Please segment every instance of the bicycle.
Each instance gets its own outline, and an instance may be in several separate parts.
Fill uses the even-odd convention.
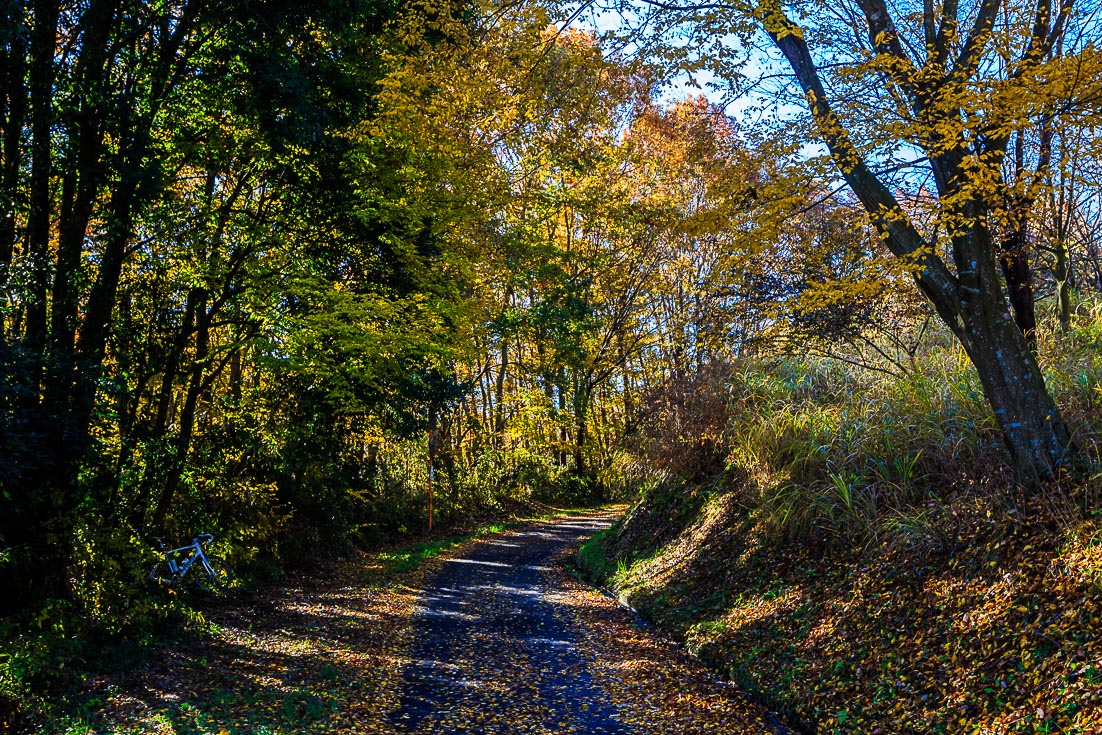
[[[198,570],[192,577],[196,585],[207,592],[222,592],[229,584],[232,577],[228,566],[223,559],[206,554],[204,546],[212,542],[215,537],[210,534],[199,534],[190,545],[167,550],[161,538],[154,538],[165,560],[155,564],[147,575],[147,580],[161,585],[172,586],[184,579],[190,570],[198,564]]]

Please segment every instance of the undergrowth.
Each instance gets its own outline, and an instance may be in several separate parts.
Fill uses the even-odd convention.
[[[645,615],[676,633],[706,662],[777,708],[792,713],[817,732],[1095,732],[1102,710],[1102,475],[1097,468],[1102,418],[1102,305],[1082,304],[1067,335],[1046,326],[1039,349],[1048,384],[1077,440],[1080,463],[1037,494],[1016,491],[997,428],[966,355],[947,335],[933,335],[904,371],[868,370],[836,358],[803,355],[751,361],[702,374],[694,385],[667,387],[666,414],[646,427],[637,451],[658,459],[651,486],[621,525],[591,540],[579,553],[579,564],[595,580],[611,585]],[[699,437],[675,435],[664,427],[693,425],[677,412],[698,411]]]
[[[696,422],[700,436],[673,435],[692,423],[659,413],[645,433],[637,451],[658,461],[650,486],[693,487],[702,483],[724,483],[745,507],[753,509],[760,530],[770,536],[824,546],[862,546],[884,540],[945,542],[946,504],[962,493],[979,497],[996,516],[1012,514],[1018,501],[1001,436],[964,350],[944,335],[934,335],[906,373],[889,374],[828,357],[797,356],[748,362],[703,375],[697,383],[681,389],[693,395],[692,404],[677,407],[710,417]],[[1073,330],[1067,334],[1044,333],[1039,346],[1047,381],[1077,441],[1081,468],[1097,466],[1102,422],[1102,305],[1083,304]],[[1095,483],[1061,479],[1046,494],[1056,504],[1052,509],[1070,523],[1100,503]]]
[[[187,638],[203,635],[207,625],[202,609],[218,602],[186,587],[179,590],[147,587],[130,590],[125,614],[111,615],[112,610],[94,611],[67,600],[48,600],[36,609],[0,620],[0,733],[34,731],[40,723],[52,721],[64,712],[80,720],[84,714],[67,705],[71,693],[80,689],[98,675],[127,669],[139,664],[150,651],[159,647],[170,647]],[[465,542],[534,521],[572,512],[541,504],[514,505],[513,512],[501,520],[469,524],[457,533],[456,526],[440,528],[436,535],[421,540],[394,543],[379,550],[361,553],[362,583],[375,587],[387,585],[417,570],[425,562]],[[278,577],[262,582],[254,580],[250,587],[278,585]],[[234,589],[230,595],[253,590]]]

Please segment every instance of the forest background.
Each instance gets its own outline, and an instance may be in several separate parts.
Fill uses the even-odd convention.
[[[276,578],[285,567],[422,532],[428,522],[431,465],[436,524],[461,523],[531,499],[561,503],[664,497],[679,508],[717,494],[733,500],[767,542],[839,551],[883,543],[943,545],[971,534],[976,516],[1001,527],[1038,498],[1053,525],[1096,559],[1102,320],[1100,81],[1097,8],[1068,1],[907,4],[892,17],[881,2],[580,6],[411,2],[247,3],[41,0],[4,3],[0,26],[0,579],[4,609],[0,694],[14,706],[71,660],[120,635],[148,641],[158,623],[191,603],[150,590],[140,572],[155,560],[151,540],[215,533],[219,550],[246,579]],[[708,78],[712,97],[670,98],[669,81]]]

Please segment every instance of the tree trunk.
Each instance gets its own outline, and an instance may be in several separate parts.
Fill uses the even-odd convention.
[[[48,388],[60,405],[67,403],[69,386],[73,380],[73,355],[78,317],[78,281],[82,255],[95,205],[103,179],[103,123],[108,113],[105,70],[110,34],[115,14],[114,3],[92,2],[82,17],[83,30],[77,63],[73,73],[79,87],[80,107],[69,115],[69,154],[61,161],[64,170],[58,227],[58,243],[52,295],[50,335]]]
[[[574,394],[574,427],[575,431],[573,452],[574,458],[574,474],[582,482],[589,480],[589,470],[586,464],[585,452],[588,441],[590,392],[591,388],[585,379],[576,379]]]
[[[1071,436],[1046,388],[1042,376],[1032,352],[1015,324],[1006,316],[984,312],[966,319],[969,342],[966,348],[984,388],[985,395],[995,414],[1020,482],[1027,487],[1035,487],[1040,480],[1052,477],[1069,459]]]
[[[1011,230],[1003,241],[1000,256],[1000,264],[1006,282],[1008,295],[1015,321],[1031,350],[1036,351],[1037,346],[1036,337],[1037,324],[1036,319],[1034,291],[1024,224],[1016,217]]]
[[[1028,217],[1034,201],[1032,195],[1013,192],[1006,197],[1007,207],[1007,231],[1001,244],[999,259],[1006,283],[1010,305],[1016,322],[1031,350],[1036,351],[1036,320],[1034,290],[1027,233]],[[1021,130],[1014,133],[1013,180],[1025,184],[1024,142]],[[1046,140],[1051,136],[1042,130],[1042,138],[1039,170],[1047,168],[1049,144]]]
[[[230,364],[229,383],[228,387],[230,399],[235,409],[239,407],[242,398],[243,372],[242,352],[244,348],[245,341],[240,337],[242,315],[240,305],[234,304],[234,339],[235,345],[232,349],[232,354]]]
[[[624,426],[623,431],[626,436],[633,432],[635,409],[633,398],[633,378],[624,344],[622,331],[618,336],[617,353],[618,364],[622,365],[622,397],[624,416],[623,420]]]
[[[1071,278],[1070,255],[1067,240],[1061,236],[1055,246],[1055,262],[1053,270],[1053,274],[1057,283],[1057,311],[1061,332],[1066,334],[1070,331],[1071,311]]]
[[[168,475],[153,513],[152,524],[153,528],[163,528],[168,511],[177,493],[191,445],[198,401],[204,387],[204,377],[209,349],[209,329],[211,317],[206,308],[206,293],[201,293],[197,299],[195,356],[188,389],[179,420],[180,426]]]
[[[953,237],[952,248],[957,273],[953,274],[908,218],[893,194],[869,167],[834,113],[801,29],[778,10],[764,27],[796,75],[825,144],[847,183],[862,204],[892,254],[918,267],[916,278],[919,287],[967,351],[983,385],[986,398],[1001,429],[1020,484],[1035,489],[1041,480],[1053,477],[1058,469],[1068,465],[1072,452],[1071,436],[1044,384],[1043,376],[1021,330],[1011,317],[998,275],[993,244],[985,225],[992,211],[980,197],[959,203],[963,183],[970,175],[965,166],[970,141],[960,140],[927,153],[939,194],[964,221],[976,224]],[[879,26],[888,21],[884,7],[868,17],[875,44],[888,44],[888,51],[904,61],[905,53],[891,45],[897,42],[893,29]],[[982,142],[981,159],[999,163],[1007,141],[997,138]],[[931,90],[923,90],[914,103],[921,113]]]
[[[14,252],[16,227],[16,193],[23,160],[21,145],[27,107],[25,83],[27,49],[25,39],[23,4],[9,0],[3,4],[3,12],[0,16],[0,30],[8,40],[8,49],[0,49],[0,85],[0,118],[3,122],[2,164],[0,168],[0,286],[6,283]],[[0,344],[5,339],[4,324],[0,319]]]
[[[559,467],[565,468],[568,463],[567,447],[569,446],[569,431],[568,422],[562,417],[566,410],[566,394],[565,385],[566,381],[565,370],[560,367],[557,376],[557,381],[554,387],[555,393],[555,408],[554,412],[555,422],[558,426],[558,442],[557,463]]]
[[[145,463],[131,513],[131,522],[138,529],[144,528],[154,487],[163,483],[165,474],[162,468],[165,462],[164,440],[167,434],[174,394],[174,385],[180,372],[180,361],[193,330],[193,323],[196,319],[195,314],[199,304],[200,294],[199,289],[191,289],[188,294],[184,313],[179,330],[167,353],[166,361],[161,370],[160,388],[157,394],[155,417],[152,428],[148,431],[146,439],[155,449],[146,451]]]
[[[504,446],[505,421],[505,386],[507,374],[509,357],[508,352],[508,341],[502,336],[499,354],[500,364],[495,384],[494,427],[494,437],[493,441],[494,447],[499,449]]]
[[[40,0],[34,4],[34,21],[29,79],[31,107],[31,162],[29,204],[26,239],[31,278],[27,296],[25,338],[25,343],[35,355],[40,356],[46,342],[47,316],[47,300],[49,275],[50,199],[50,179],[52,171],[52,151],[53,103],[55,72],[55,53],[59,15],[59,3],[55,0]],[[31,397],[37,394],[42,375],[37,375],[33,382]]]

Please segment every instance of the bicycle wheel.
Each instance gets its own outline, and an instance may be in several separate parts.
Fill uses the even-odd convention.
[[[152,567],[147,576],[147,580],[158,585],[171,585],[175,582],[177,577],[168,567],[164,562],[159,562]]]
[[[232,578],[229,568],[225,561],[217,557],[207,556],[205,561],[193,569],[196,583],[204,591],[212,593],[220,593],[228,587]]]

